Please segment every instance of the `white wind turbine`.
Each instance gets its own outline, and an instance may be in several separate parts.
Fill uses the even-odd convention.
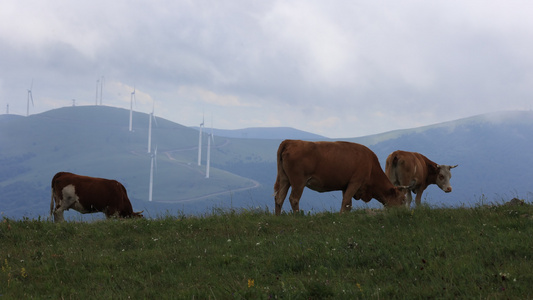
[[[98,105],[98,98],[99,84],[100,80],[98,78],[96,81],[96,94],[95,101],[95,105]]]
[[[30,99],[33,107],[34,105],[32,93],[33,80],[32,80],[30,88],[27,91],[27,115],[25,116],[29,116],[29,109]]]
[[[210,178],[210,160],[211,146],[211,142],[213,142],[213,147],[214,145],[214,139],[213,130],[213,126],[211,126],[211,133],[210,133],[208,138],[207,153],[206,173],[206,177],[204,178]]]
[[[156,144],[155,151],[150,153],[151,160],[150,169],[149,191],[149,199],[150,203],[152,201],[153,187],[153,182],[154,164],[156,169],[157,169],[157,146]]]
[[[153,107],[152,111],[149,116],[149,122],[148,139],[148,145],[147,149],[149,154],[151,150],[151,142],[152,124],[152,118],[154,121],[156,126],[157,126],[157,122],[156,118],[154,114],[155,101],[155,99],[153,103]]]
[[[204,127],[204,117],[203,115],[202,122],[200,125],[199,132],[199,138],[198,155],[198,166],[201,166],[201,161],[202,143],[202,131]]]
[[[129,131],[132,132],[132,114],[133,102],[136,101],[135,98],[135,86],[133,92],[131,92],[130,103],[130,108],[129,125]]]
[[[100,105],[104,105],[102,104],[103,100],[103,90],[105,79],[105,77],[103,76],[101,76],[100,85]]]

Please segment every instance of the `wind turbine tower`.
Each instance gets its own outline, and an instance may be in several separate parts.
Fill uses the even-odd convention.
[[[132,114],[133,102],[135,99],[135,86],[133,92],[131,92],[130,104],[130,108],[129,125],[129,131],[132,132]]]
[[[154,164],[157,169],[157,146],[156,144],[155,151],[150,153],[151,158],[150,171],[149,190],[149,199],[150,203],[152,201],[153,187],[153,182]]]
[[[101,76],[100,85],[100,105],[102,105],[103,97],[103,88],[105,79],[104,76]]]
[[[27,115],[25,116],[29,116],[29,107],[30,99],[33,107],[34,105],[33,99],[32,95],[32,92],[33,80],[32,80],[30,88],[27,91]]]
[[[154,114],[155,100],[153,103],[153,107],[152,111],[149,116],[149,122],[148,139],[148,153],[150,153],[151,149],[151,142],[152,124],[152,119],[153,119],[157,127],[157,122],[155,117]]]
[[[199,132],[199,138],[198,155],[198,166],[201,166],[201,161],[202,143],[202,131],[204,127],[204,117],[203,115],[202,122],[200,125]]]
[[[99,81],[101,80],[97,79],[96,82],[96,94],[95,101],[95,105],[98,105],[98,97],[99,85]]]
[[[211,133],[210,133],[208,138],[207,153],[206,173],[206,177],[204,178],[210,178],[210,160],[211,146],[211,142],[213,142],[213,147],[214,145],[214,141],[213,128],[211,125]]]

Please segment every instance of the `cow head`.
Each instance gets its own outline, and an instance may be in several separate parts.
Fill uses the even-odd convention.
[[[410,191],[410,187],[406,186],[396,186],[392,188],[392,197],[388,199],[388,201],[384,203],[383,202],[384,206],[389,207],[396,206],[400,206],[404,205],[406,198],[406,193]]]
[[[143,218],[144,216],[142,214],[144,211],[145,210],[138,212],[133,212],[131,216],[133,218]]]
[[[436,184],[445,192],[448,193],[452,191],[452,186],[451,188],[450,180],[452,176],[451,173],[451,169],[457,167],[458,165],[453,166],[443,165],[437,165],[437,170],[438,172],[436,180]]]

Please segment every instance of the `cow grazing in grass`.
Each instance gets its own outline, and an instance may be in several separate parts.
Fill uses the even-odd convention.
[[[412,200],[411,190],[416,194],[415,202],[418,207],[420,204],[423,191],[431,184],[437,184],[444,192],[448,193],[453,190],[450,184],[451,174],[451,169],[457,167],[457,165],[452,166],[446,165],[440,165],[430,160],[422,154],[414,152],[408,152],[399,150],[390,154],[386,161],[386,173],[390,180],[395,185],[409,185],[411,189],[407,193],[405,205],[409,208]]]
[[[350,211],[352,206],[352,198],[369,202],[373,197],[386,206],[401,206],[405,199],[406,188],[393,186],[383,171],[377,157],[369,148],[359,144],[347,142],[313,142],[297,140],[285,140],[280,144],[277,154],[277,178],[274,186],[275,206],[275,213],[279,216],[289,187],[293,187],[289,199],[294,212],[299,211],[299,202],[305,186],[315,191],[322,192],[341,190],[343,194],[341,212]]]
[[[130,217],[142,217],[142,212],[133,212],[132,206],[128,197],[126,190],[122,184],[114,180],[84,176],[66,172],[59,172],[53,178],[51,184],[52,191],[50,209],[50,217],[53,213],[55,223],[64,221],[63,212],[66,210],[73,209],[83,214],[90,213],[103,212],[107,218],[114,217],[119,217],[123,218]]]

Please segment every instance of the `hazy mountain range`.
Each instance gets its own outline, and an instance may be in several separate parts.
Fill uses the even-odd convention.
[[[203,135],[201,166],[198,166],[198,130],[158,118],[152,129],[152,149],[158,147],[157,164],[154,179],[154,201],[148,202],[150,158],[147,141],[149,116],[143,113],[133,112],[133,132],[129,131],[129,110],[102,106],[63,107],[27,117],[12,115],[0,115],[0,213],[9,218],[48,216],[50,200],[50,182],[54,174],[60,171],[68,171],[85,175],[117,179],[125,185],[135,210],[145,210],[146,215],[152,217],[168,214],[203,214],[218,209],[267,207],[273,209],[273,185],[276,175],[276,152],[280,142],[286,138],[314,140],[329,140],[323,137],[289,128],[254,128],[231,131],[214,129],[214,145],[211,151],[211,163],[210,178],[205,178],[207,134]],[[533,111],[511,111],[476,116],[469,118],[417,128],[393,131],[370,136],[341,139],[367,145],[377,154],[383,167],[387,155],[397,149],[421,152],[439,164],[460,164],[453,171],[452,185],[454,190],[451,194],[445,194],[434,185],[424,192],[423,201],[435,205],[472,205],[482,202],[502,201],[517,197],[531,201],[533,189],[533,154]],[[319,193],[305,189],[300,208],[311,211],[340,210],[341,192]],[[79,218],[78,212],[71,212],[67,217]],[[381,206],[373,199],[368,205],[375,207]],[[354,201],[355,206],[367,206],[361,201]],[[289,210],[290,206],[287,199],[283,209]]]

